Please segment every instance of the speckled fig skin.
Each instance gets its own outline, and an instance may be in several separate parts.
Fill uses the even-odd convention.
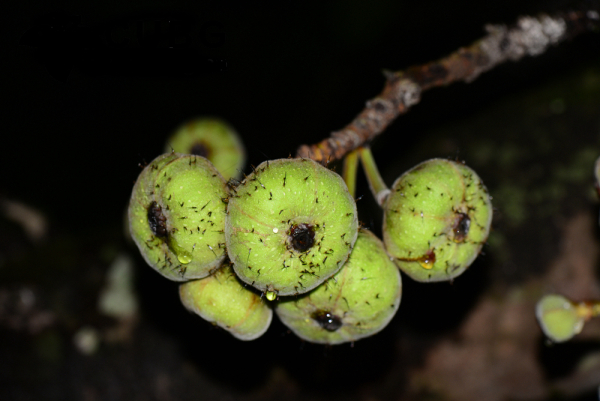
[[[179,291],[181,300],[186,309],[197,314],[204,319],[228,331],[235,337],[241,340],[253,340],[265,333],[271,322],[273,313],[271,308],[260,294],[254,291],[250,287],[246,288],[238,279],[230,265],[226,264],[219,269],[212,275],[204,279],[189,281],[181,285]]]
[[[302,339],[310,342],[326,344],[337,344],[354,341],[370,336],[382,330],[391,320],[397,311],[401,300],[402,286],[400,273],[396,265],[390,260],[381,241],[369,231],[361,230],[348,261],[337,274],[312,291],[297,298],[289,297],[280,301],[276,306],[276,313],[283,323]]]
[[[443,159],[432,159],[416,166],[397,179],[384,206],[383,238],[387,251],[394,259],[401,270],[415,280],[422,282],[430,282],[451,280],[462,274],[478,255],[488,236],[492,218],[492,208],[489,193],[475,172],[463,164]]]
[[[220,119],[205,117],[195,119],[184,124],[177,129],[168,139],[165,148],[165,152],[173,151],[188,154],[193,154],[205,157],[213,164],[226,180],[240,176],[246,160],[244,147],[240,138],[236,131],[228,124]]]
[[[541,327],[545,335],[551,340],[555,342],[564,342],[569,340],[583,329],[585,318],[578,314],[576,305],[562,295],[554,294],[548,294],[538,301],[536,308],[536,316]]]
[[[176,281],[184,281],[208,276],[212,270],[220,266],[226,256],[224,228],[225,223],[227,190],[225,181],[211,163],[203,157],[192,155],[185,155],[172,152],[158,157],[145,167],[134,186],[128,211],[130,231],[134,240],[147,263],[166,278]]]
[[[292,295],[306,292],[314,288],[337,272],[346,261],[356,239],[358,227],[356,205],[341,177],[310,159],[281,159],[262,163],[237,187],[228,204],[225,232],[229,257],[240,279],[262,291],[266,291],[280,295]]]

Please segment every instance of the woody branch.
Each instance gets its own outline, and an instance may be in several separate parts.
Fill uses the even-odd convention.
[[[508,60],[516,61],[526,56],[537,56],[550,47],[586,31],[597,30],[600,26],[600,18],[597,10],[577,11],[560,14],[555,16],[541,15],[537,17],[521,17],[513,28],[502,25],[486,25],[487,35],[469,46],[460,49],[446,57],[426,64],[410,67],[403,71],[385,73],[386,81],[383,91],[377,96],[367,102],[365,107],[352,122],[342,129],[331,133],[330,137],[316,144],[300,146],[297,151],[297,157],[310,158],[323,164],[341,159],[349,152],[370,142],[379,134],[397,117],[419,102],[423,91],[435,87],[449,84],[458,81],[471,82],[481,74]]]

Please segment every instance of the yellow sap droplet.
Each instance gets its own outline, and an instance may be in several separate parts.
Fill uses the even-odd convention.
[[[266,291],[265,295],[267,299],[267,300],[272,301],[276,299],[276,293],[272,291]]]
[[[429,252],[417,260],[420,265],[425,269],[429,270],[432,269],[434,264],[436,260],[435,254],[433,251],[429,251]]]

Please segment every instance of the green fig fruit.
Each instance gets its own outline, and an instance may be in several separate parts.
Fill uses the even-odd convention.
[[[563,296],[556,294],[551,294],[545,296],[538,301],[536,308],[536,316],[541,327],[545,335],[554,342],[564,342],[569,340],[583,329],[585,318],[581,313],[578,313],[578,306]]]
[[[249,288],[245,288],[234,273],[230,265],[226,264],[212,275],[203,279],[190,281],[180,285],[180,298],[183,304],[188,310],[197,314],[206,320],[228,331],[235,337],[241,340],[254,340],[266,332],[272,320],[272,310],[262,296]]]
[[[225,201],[228,196],[225,180],[208,160],[200,156],[169,153],[158,157],[145,167],[135,183],[130,201],[128,212],[130,229],[132,236],[146,262],[166,278],[176,281],[183,281],[205,277],[222,263],[226,255],[224,230],[226,211]]]
[[[309,159],[281,159],[263,163],[237,187],[228,204],[225,232],[228,254],[236,272],[242,280],[265,292],[270,299],[277,295],[292,295],[309,291],[337,272],[346,261],[356,239],[358,227],[356,205],[341,177],[337,174]]]
[[[463,164],[443,159],[433,159],[422,163],[405,173],[396,180],[384,206],[383,238],[386,248],[401,270],[416,281],[429,282],[451,280],[462,274],[478,255],[489,234],[492,217],[492,208],[489,194],[481,180],[473,170]]]
[[[295,298],[289,297],[276,305],[276,313],[283,323],[302,339],[313,343],[334,344],[355,341],[372,335],[382,330],[391,320],[397,311],[400,303],[402,290],[401,277],[397,267],[390,259],[385,250],[381,241],[369,231],[361,230],[349,259],[339,272],[311,292]]]
[[[186,154],[193,154],[205,157],[213,164],[226,180],[240,176],[245,163],[245,152],[243,144],[237,132],[227,123],[219,119],[206,117],[196,119],[186,123],[179,127],[171,136],[168,140],[165,148],[165,152],[173,151]]]

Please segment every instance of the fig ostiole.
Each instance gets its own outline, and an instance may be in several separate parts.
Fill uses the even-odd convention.
[[[384,206],[383,238],[387,250],[403,272],[416,281],[429,282],[452,280],[464,272],[476,258],[488,237],[492,218],[492,207],[490,197],[486,188],[477,174],[464,164],[444,159],[432,159],[416,166],[399,177],[394,184]]]
[[[224,329],[240,340],[254,340],[266,332],[272,320],[272,310],[262,296],[250,287],[246,288],[239,280],[229,264],[225,264],[213,274],[203,279],[189,281],[180,285],[179,291],[181,300],[186,309],[197,314],[204,319]]]
[[[372,335],[382,330],[391,320],[397,311],[401,300],[402,286],[400,273],[387,254],[381,241],[373,234],[366,230],[361,230],[349,259],[339,272],[312,291],[297,297],[280,298],[280,302],[276,304],[276,313],[282,322],[299,337],[309,342],[327,344],[337,344],[355,341]]]
[[[225,231],[228,254],[240,279],[266,293],[271,297],[300,294],[311,290],[336,273],[345,263],[357,237],[358,225],[356,205],[341,177],[337,174],[309,159],[281,159],[262,163],[235,189],[228,203]]]
[[[147,263],[166,278],[176,281],[184,281],[208,276],[212,270],[218,268],[226,257],[224,231],[226,211],[227,187],[224,179],[207,159],[194,155],[185,155],[172,152],[159,156],[145,167],[135,183],[130,201],[128,212],[131,235]]]

